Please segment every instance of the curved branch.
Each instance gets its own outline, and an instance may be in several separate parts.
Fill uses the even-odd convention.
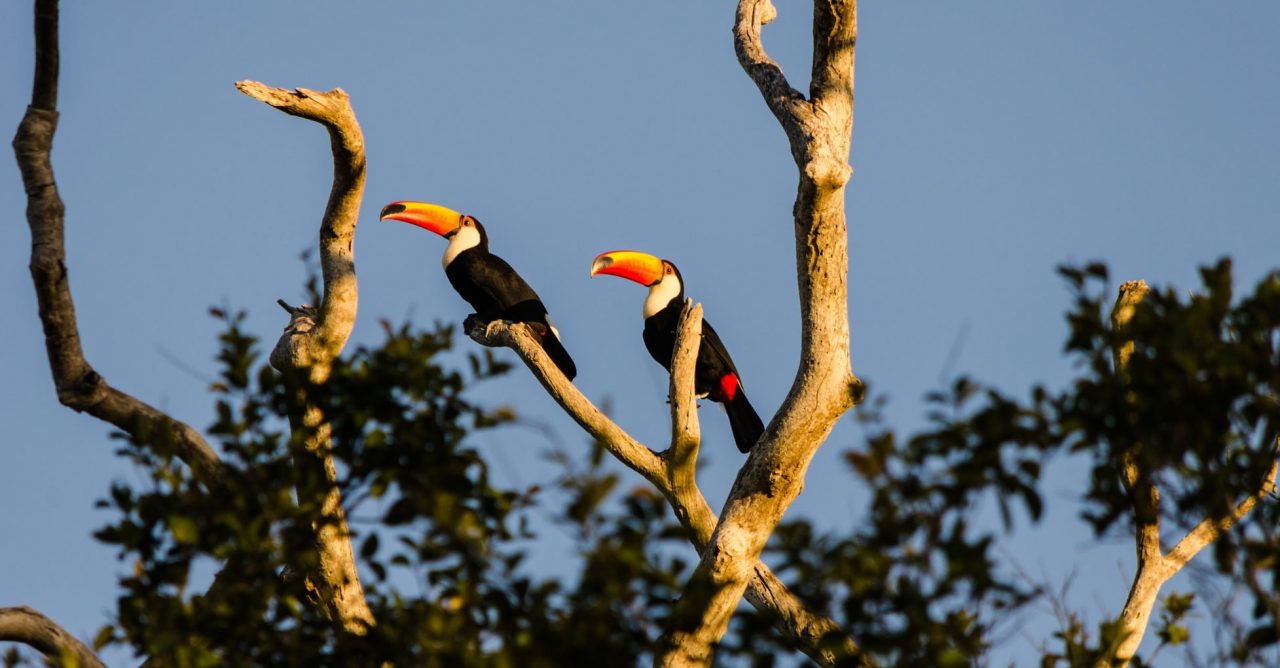
[[[476,318],[469,318],[464,324],[465,333],[479,344],[490,347],[506,347],[515,351],[531,372],[563,410],[622,463],[638,473],[656,487],[668,501],[678,519],[689,532],[692,544],[700,555],[705,549],[717,524],[717,517],[695,484],[686,485],[677,490],[673,473],[673,452],[688,451],[688,443],[680,444],[678,436],[673,448],[660,455],[635,439],[611,420],[565,378],[543,350],[536,336],[527,326],[497,321],[486,324]],[[851,657],[857,666],[874,666],[832,619],[812,610],[782,583],[766,565],[756,560],[745,597],[754,606],[774,619],[775,628],[821,666],[849,665]],[[689,329],[702,321],[693,317],[693,309],[686,307],[677,336],[691,343],[699,338],[690,336]],[[678,391],[673,397],[673,411],[693,413],[696,408],[691,396],[686,404]],[[686,426],[674,426],[673,435],[695,433],[687,415],[675,418]],[[682,355],[690,355],[687,349],[673,358],[678,378],[684,379]],[[697,462],[689,459],[686,464],[692,468]]]
[[[315,525],[320,571],[309,575],[307,585],[317,594],[331,618],[339,620],[350,633],[362,634],[375,623],[361,586],[330,448],[330,427],[322,409],[309,399],[306,384],[299,382],[304,376],[311,385],[327,381],[333,360],[341,354],[353,328],[358,302],[358,288],[354,262],[353,239],[367,171],[363,137],[346,93],[340,89],[323,92],[300,88],[290,91],[251,81],[240,81],[235,84],[239,91],[286,113],[320,123],[329,133],[334,163],[333,184],[319,230],[319,250],[323,281],[323,297],[319,308],[308,306],[293,307],[282,301],[278,302],[291,316],[270,357],[271,365],[284,373],[293,390],[297,409],[291,412],[290,421],[295,441],[294,464],[311,472],[301,479],[325,481],[318,488],[298,486],[299,500],[314,495],[320,515]]]
[[[304,326],[293,320],[271,355],[272,365],[279,369],[310,369],[313,382],[322,382],[327,378],[330,362],[340,354],[351,332],[357,311],[358,293],[354,261],[353,241],[366,174],[363,137],[346,93],[339,88],[324,92],[298,88],[293,91],[270,87],[254,81],[239,81],[234,85],[243,93],[289,114],[321,123],[329,132],[334,160],[333,184],[320,227],[319,246],[324,292],[319,311],[303,312],[309,322]]]
[[[100,659],[85,645],[46,616],[27,606],[0,608],[0,641],[17,642],[25,644],[41,652],[52,662],[62,659],[74,657],[80,666],[88,668],[106,668]]]
[[[206,487],[219,489],[228,485],[228,473],[214,450],[195,429],[111,385],[86,361],[81,344],[66,263],[64,223],[65,207],[58,192],[51,161],[51,151],[58,118],[56,109],[58,70],[58,10],[56,0],[38,0],[35,5],[36,61],[32,100],[12,142],[28,199],[26,215],[32,236],[31,269],[50,367],[59,402],[78,412],[85,412],[132,435],[139,442],[166,453],[171,451],[188,465]]]
[[[762,27],[773,21],[778,12],[770,0],[750,0],[738,3],[733,31],[735,51],[740,64],[759,89],[767,105],[783,126],[794,125],[807,110],[805,98],[801,92],[791,87],[780,67],[765,51],[761,37]]]

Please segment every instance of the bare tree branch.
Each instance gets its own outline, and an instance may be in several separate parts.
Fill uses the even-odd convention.
[[[476,342],[489,347],[506,347],[514,350],[555,401],[591,436],[602,443],[613,456],[659,488],[665,487],[664,465],[660,456],[625,432],[590,401],[555,367],[532,332],[526,326],[509,324],[499,319],[487,324],[477,318],[469,317],[464,323],[464,332]]]
[[[668,481],[673,495],[679,499],[678,508],[692,505],[693,494],[702,499],[696,480],[696,470],[700,444],[700,427],[695,396],[695,375],[696,361],[701,342],[702,324],[702,307],[688,298],[677,325],[671,364],[669,392],[672,420],[671,444],[664,456]]]
[[[1139,648],[1162,584],[1178,570],[1168,564],[1162,555],[1160,540],[1159,493],[1148,469],[1142,466],[1134,450],[1123,454],[1121,475],[1130,492],[1134,508],[1135,527],[1136,568],[1133,582],[1120,617],[1119,639],[1112,652],[1115,664],[1109,655],[1098,662],[1099,666],[1126,665]],[[1125,331],[1138,305],[1150,291],[1145,281],[1138,280],[1122,283],[1111,316],[1113,329],[1118,332]],[[1124,340],[1113,351],[1115,368],[1120,377],[1126,377],[1130,358],[1135,346],[1133,340]]]
[[[1163,584],[1180,571],[1196,554],[1219,538],[1253,509],[1263,497],[1274,491],[1278,464],[1274,462],[1257,490],[1239,503],[1226,516],[1205,518],[1165,555],[1160,544],[1160,496],[1149,469],[1143,466],[1136,452],[1126,452],[1123,457],[1121,474],[1133,498],[1135,522],[1136,569],[1132,585],[1119,619],[1118,641],[1110,652],[1097,661],[1096,668],[1122,668],[1130,663],[1139,648]],[[1121,334],[1125,331],[1137,307],[1150,291],[1144,280],[1123,282],[1111,315],[1113,329]],[[1121,341],[1113,352],[1117,372],[1123,378],[1127,376],[1129,360],[1135,349],[1134,341],[1126,339]]]
[[[235,84],[241,92],[289,114],[321,123],[329,133],[334,161],[333,185],[320,227],[319,245],[323,284],[323,300],[318,311],[296,310],[286,305],[294,319],[271,355],[272,365],[278,369],[309,369],[314,383],[322,382],[327,378],[330,364],[341,352],[352,330],[357,309],[358,293],[354,261],[353,240],[366,174],[363,137],[346,93],[341,88],[323,92],[300,88],[290,91],[251,81],[240,81]]]
[[[316,540],[319,553],[319,573],[308,574],[308,583],[332,618],[339,620],[350,633],[362,634],[375,623],[361,585],[331,454],[330,427],[322,409],[310,400],[304,383],[295,382],[303,375],[312,385],[327,381],[333,360],[340,355],[354,325],[358,301],[353,242],[366,173],[363,136],[346,93],[340,89],[323,92],[300,88],[290,91],[251,81],[236,82],[239,91],[289,114],[317,122],[329,132],[334,164],[333,185],[320,226],[319,249],[323,281],[323,299],[318,309],[305,305],[296,308],[279,301],[291,318],[270,357],[271,365],[285,374],[300,407],[289,416],[295,440],[301,442],[294,455],[295,465],[313,474],[302,479],[325,481],[318,487],[320,515],[316,522]],[[298,486],[299,497],[317,492],[315,487]]]
[[[1184,536],[1167,554],[1166,558],[1172,568],[1179,569],[1183,567],[1203,549],[1217,540],[1248,514],[1264,498],[1276,492],[1276,480],[1280,462],[1274,462],[1265,477],[1258,490],[1236,505],[1228,515],[1216,518],[1206,518]]]
[[[856,40],[856,0],[815,0],[813,21],[814,51],[810,101],[797,93],[763,49],[760,31],[777,14],[769,0],[739,0],[734,31],[735,47],[741,66],[754,81],[786,133],[799,173],[798,195],[793,210],[802,335],[800,365],[791,390],[738,475],[713,536],[672,617],[674,621],[655,658],[655,666],[710,666],[713,646],[721,638],[752,574],[756,560],[783,513],[801,490],[808,465],[840,416],[861,398],[862,385],[851,370],[847,297],[847,231],[844,207],[844,189],[851,172],[848,162],[852,128],[854,47]]]
[[[486,324],[472,317],[463,328],[480,345],[511,348],[564,411],[620,461],[654,485],[668,501],[677,517],[689,532],[694,547],[701,555],[712,536],[718,519],[692,479],[697,457],[689,458],[689,442],[680,443],[681,439],[696,435],[694,402],[680,398],[679,389],[684,386],[684,364],[693,365],[680,356],[690,354],[687,348],[673,357],[673,383],[677,384],[677,392],[672,399],[674,416],[683,426],[673,425],[673,447],[660,455],[636,440],[606,416],[572,384],[564,376],[544,352],[535,334],[523,325],[496,321]],[[813,611],[781,582],[765,564],[756,561],[745,598],[754,606],[775,619],[775,628],[821,666],[849,665],[851,659],[863,666],[873,665],[832,619]],[[694,318],[693,307],[687,305],[677,334],[678,340],[692,342],[701,338],[690,334],[690,327],[701,326],[701,317]],[[677,466],[690,466],[687,485],[682,473],[679,492],[672,469]],[[675,453],[685,453],[677,464]]]
[[[44,654],[52,663],[62,659],[71,659],[84,668],[106,668],[100,659],[84,644],[46,616],[27,606],[0,608],[0,641],[17,642],[25,644]]]
[[[88,413],[132,435],[138,442],[177,455],[208,488],[221,488],[228,484],[227,472],[216,453],[196,430],[109,384],[86,360],[81,344],[69,282],[64,239],[64,205],[58,193],[51,162],[51,152],[58,116],[56,109],[58,74],[58,6],[56,0],[38,0],[35,4],[35,27],[36,61],[32,100],[12,142],[28,199],[27,219],[32,235],[31,271],[52,375],[59,401],[73,410]]]

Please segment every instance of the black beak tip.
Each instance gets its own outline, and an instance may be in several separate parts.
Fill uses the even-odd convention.
[[[383,208],[380,214],[380,219],[385,219],[387,216],[396,214],[404,211],[408,208],[404,204],[396,203],[392,203]]]

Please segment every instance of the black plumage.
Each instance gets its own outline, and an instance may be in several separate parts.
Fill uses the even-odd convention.
[[[546,308],[538,295],[520,275],[503,259],[489,251],[487,234],[479,221],[467,216],[460,227],[474,226],[481,239],[477,245],[461,251],[449,261],[444,270],[451,285],[476,311],[477,316],[486,323],[499,320],[530,323],[539,336],[543,347],[557,367],[571,380],[576,376],[576,366],[553,328]]]
[[[761,419],[746,397],[736,366],[716,331],[704,318],[702,325],[702,338],[697,354],[695,370],[695,393],[722,404],[726,410],[736,445],[741,452],[748,452],[763,434],[764,426]],[[646,348],[654,359],[670,372],[675,343],[676,331],[684,305],[683,290],[681,294],[670,301],[667,306],[645,319],[643,337]]]

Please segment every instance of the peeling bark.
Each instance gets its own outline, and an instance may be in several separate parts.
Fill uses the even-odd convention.
[[[25,644],[42,653],[52,664],[66,665],[73,661],[83,668],[105,668],[104,664],[88,647],[46,616],[27,606],[0,608],[0,641],[16,642]]]
[[[331,617],[341,622],[350,633],[362,634],[375,623],[361,586],[331,452],[330,428],[322,409],[310,400],[305,386],[327,381],[333,360],[341,353],[353,328],[358,302],[353,243],[366,172],[363,137],[346,93],[340,89],[323,92],[300,88],[290,91],[242,80],[235,85],[241,92],[291,115],[321,123],[329,132],[334,163],[333,185],[320,226],[319,249],[324,291],[320,307],[294,306],[279,302],[291,317],[269,358],[272,366],[284,374],[293,391],[298,409],[289,417],[295,440],[294,464],[311,474],[302,478],[324,481],[315,500],[321,512],[315,524],[320,571],[308,575],[307,583]],[[298,486],[299,498],[316,493],[315,488]]]

